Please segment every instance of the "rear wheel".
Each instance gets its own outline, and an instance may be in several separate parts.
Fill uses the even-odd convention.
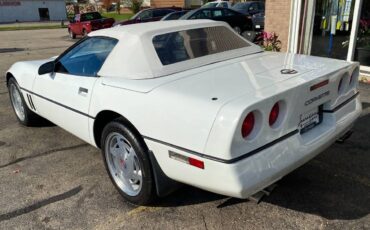
[[[121,118],[107,124],[102,133],[102,151],[103,157],[107,171],[113,183],[122,196],[131,203],[139,205],[144,205],[150,203],[155,196],[154,193],[154,184],[151,170],[151,166],[148,155],[148,150],[145,144],[129,127]]]
[[[29,126],[33,125],[36,121],[38,117],[36,114],[29,109],[24,100],[23,96],[17,83],[15,79],[14,78],[10,78],[8,83],[8,87],[11,104],[14,111],[19,122],[25,126]]]
[[[86,37],[87,36],[87,32],[84,28],[82,31],[83,38],[84,37]]]

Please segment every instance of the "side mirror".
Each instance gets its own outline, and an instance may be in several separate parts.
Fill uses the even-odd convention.
[[[45,63],[39,67],[38,74],[41,75],[49,73],[53,73],[55,68],[55,63],[54,61],[50,61],[50,62]]]

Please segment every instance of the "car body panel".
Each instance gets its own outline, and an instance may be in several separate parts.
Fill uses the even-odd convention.
[[[182,20],[190,20],[209,19],[217,21],[222,21],[228,23],[232,28],[239,27],[242,33],[243,32],[247,30],[251,30],[253,26],[251,25],[253,24],[251,18],[246,17],[245,15],[232,9],[217,7],[207,7],[205,8],[200,8],[189,12],[180,18]]]
[[[217,193],[235,197],[244,198],[269,185],[314,157],[347,132],[361,113],[361,105],[357,90],[359,70],[359,63],[354,63],[332,59],[293,54],[249,51],[240,56],[226,56],[220,54],[218,61],[196,66],[184,65],[183,69],[154,77],[151,72],[140,78],[131,78],[127,76],[110,76],[101,70],[96,77],[68,76],[57,73],[38,75],[38,67],[49,60],[21,62],[14,64],[8,72],[14,76],[21,88],[23,94],[32,95],[36,108],[35,112],[50,120],[94,146],[98,146],[94,134],[94,127],[98,114],[105,111],[112,111],[124,117],[136,128],[166,176],[175,180]],[[184,21],[176,23],[158,23],[154,29],[138,25],[129,26],[125,29],[100,30],[89,35],[113,37],[120,40],[106,60],[110,67],[120,71],[119,63],[136,61],[133,59],[122,59],[115,63],[114,49],[123,50],[120,44],[128,43],[132,48],[124,51],[131,53],[142,49],[147,51],[141,57],[147,55],[151,59],[155,59],[146,48],[153,46],[150,39],[145,41],[145,36],[151,38],[153,34],[209,26],[225,26],[226,23]],[[250,111],[255,114],[255,126],[250,136],[242,138],[241,127],[244,119]],[[311,110],[316,110],[321,122],[304,131],[300,125],[307,114],[311,115]],[[203,170],[170,157],[170,151],[183,156],[199,160],[205,164]],[[276,124],[269,125],[269,116],[272,106],[278,102],[281,109]],[[129,33],[134,34],[133,38],[144,37],[143,43],[126,38]],[[146,65],[157,65],[154,69],[160,68],[160,62],[150,62]],[[82,86],[88,90],[82,95],[79,90]],[[140,67],[136,66],[138,72]]]

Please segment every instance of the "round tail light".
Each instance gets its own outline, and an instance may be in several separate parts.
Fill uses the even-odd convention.
[[[275,103],[271,110],[269,117],[269,124],[270,126],[274,125],[278,118],[279,114],[279,110],[280,110],[278,101],[277,103]]]
[[[255,122],[255,118],[253,112],[250,112],[246,117],[243,122],[242,127],[241,133],[242,133],[243,138],[246,138],[253,130]]]

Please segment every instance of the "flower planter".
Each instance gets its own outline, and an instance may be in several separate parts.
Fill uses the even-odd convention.
[[[370,47],[358,47],[360,48],[356,48],[355,56],[355,60],[360,62],[361,65],[366,66],[370,66]]]

